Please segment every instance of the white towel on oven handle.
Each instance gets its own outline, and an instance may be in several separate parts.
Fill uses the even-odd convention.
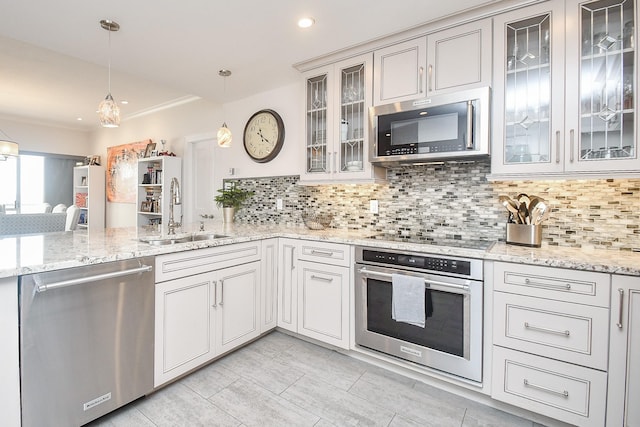
[[[398,274],[392,274],[392,316],[393,320],[410,324],[424,328],[426,323],[425,306],[425,282],[423,278]]]

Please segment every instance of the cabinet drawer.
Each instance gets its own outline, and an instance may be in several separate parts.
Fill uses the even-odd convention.
[[[566,269],[496,262],[494,268],[494,289],[496,290],[557,300],[605,307],[609,307],[610,279],[609,274]]]
[[[492,398],[563,421],[580,426],[604,426],[607,375],[603,372],[500,347],[493,346],[493,373]]]
[[[606,371],[607,367],[608,326],[609,310],[605,308],[588,306],[504,293],[494,292],[494,343],[516,349]]]
[[[259,260],[261,256],[261,241],[251,242],[227,245],[158,256],[156,258],[156,283],[164,281],[188,276],[255,261]]]
[[[335,265],[350,267],[351,263],[350,250],[350,246],[346,245],[322,242],[310,241],[301,241],[298,259]]]

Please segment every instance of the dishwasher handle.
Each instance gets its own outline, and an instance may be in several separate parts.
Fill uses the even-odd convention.
[[[126,270],[106,273],[88,276],[46,284],[38,284],[35,288],[35,292],[46,292],[44,291],[55,289],[72,286],[83,284],[90,282],[114,278],[152,271],[152,266],[146,265],[142,265],[139,267]]]

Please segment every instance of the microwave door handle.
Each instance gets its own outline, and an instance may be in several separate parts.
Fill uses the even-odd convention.
[[[466,144],[466,149],[470,150],[474,150],[473,135],[473,118],[474,108],[473,103],[470,99],[467,103],[467,121]]]

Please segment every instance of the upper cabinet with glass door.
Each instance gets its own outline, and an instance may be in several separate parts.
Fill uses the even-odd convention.
[[[569,134],[569,143],[566,147],[566,169],[570,171],[640,171],[638,159],[637,134],[638,129],[635,94],[637,85],[637,64],[635,40],[637,11],[633,0],[600,0],[587,2],[571,2],[567,9],[568,14],[578,14],[576,24],[568,19],[567,62],[567,75],[577,77],[567,79],[567,127]]]
[[[368,160],[368,147],[366,143],[368,131],[368,108],[372,105],[371,98],[372,78],[371,53],[327,66],[304,73],[306,87],[305,168],[301,176],[301,183],[319,183],[339,180],[346,182],[371,181],[384,179],[384,171],[371,165]]]
[[[492,160],[492,174],[558,173],[563,171],[562,135],[564,123],[564,55],[562,38],[564,34],[563,2],[548,2],[498,16],[495,20],[494,73],[495,80],[493,101],[494,113]]]
[[[607,175],[617,172],[640,172],[636,143],[637,127],[635,93],[637,78],[635,46],[634,47],[636,12],[633,0],[604,0],[585,2],[570,0],[545,2],[501,15],[495,18],[494,102],[492,164],[492,175],[579,175],[583,173]]]

